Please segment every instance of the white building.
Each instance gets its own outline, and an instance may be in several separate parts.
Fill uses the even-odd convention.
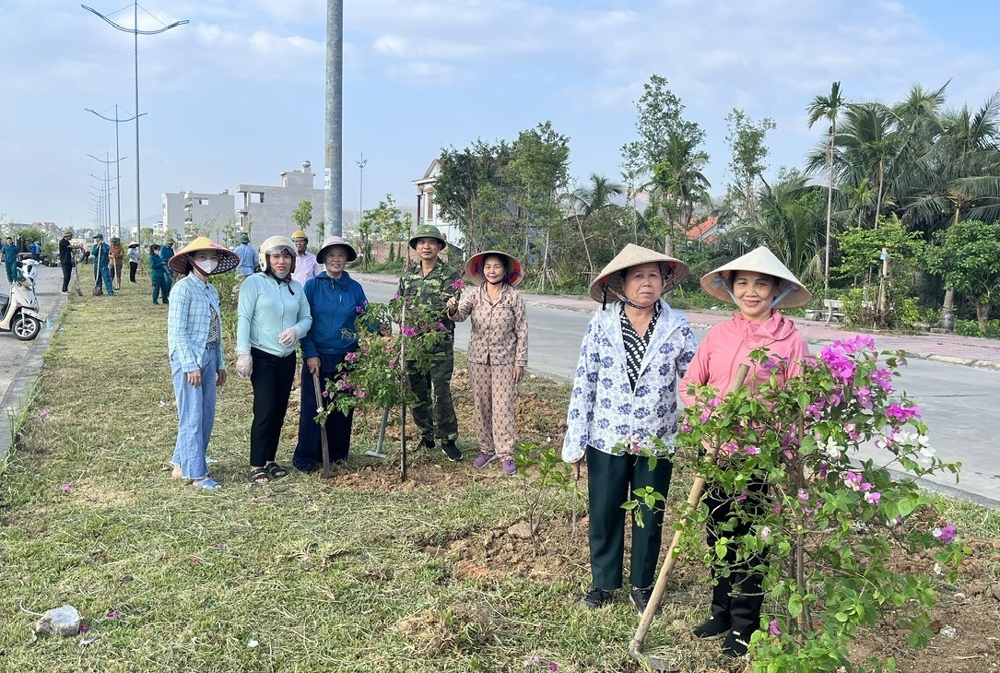
[[[314,187],[315,174],[311,171],[310,161],[304,161],[301,170],[285,171],[280,174],[281,182],[280,186],[243,184],[237,185],[236,190],[241,197],[237,215],[237,230],[251,232],[253,245],[258,245],[268,237],[276,235],[289,236],[297,228],[291,215],[303,201],[311,201],[313,210],[310,226],[305,232],[309,235],[311,247],[318,247],[320,242],[314,225],[324,218],[324,189]]]
[[[221,231],[235,222],[236,218],[235,205],[235,198],[227,189],[220,194],[214,194],[195,192],[163,193],[162,198],[162,230],[169,230],[182,235],[191,230],[214,237]]]
[[[434,186],[442,165],[440,159],[433,159],[421,179],[412,181],[417,189],[417,209],[416,226],[427,224],[436,226],[449,244],[464,249],[464,238],[459,228],[453,223],[441,217],[440,208],[436,202]]]

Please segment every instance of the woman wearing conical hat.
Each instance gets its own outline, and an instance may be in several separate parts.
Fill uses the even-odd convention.
[[[484,468],[495,459],[499,459],[502,470],[509,477],[518,473],[514,458],[515,438],[515,389],[524,374],[527,363],[527,347],[528,329],[524,302],[515,288],[524,279],[522,265],[514,256],[500,251],[490,250],[473,255],[466,264],[466,273],[477,287],[474,291],[465,293],[460,299],[453,297],[447,301],[448,317],[459,323],[471,317],[471,330],[467,356],[468,371],[474,400],[477,438],[479,452],[473,463],[478,470]]]
[[[606,266],[591,287],[591,297],[602,305],[588,324],[573,385],[562,452],[563,460],[575,464],[578,475],[581,463],[587,462],[590,503],[589,536],[592,585],[580,603],[588,609],[600,608],[612,600],[614,592],[622,585],[626,512],[621,506],[635,490],[649,486],[666,496],[673,468],[667,456],[650,469],[649,460],[620,449],[627,442],[645,444],[655,436],[670,446],[677,432],[677,385],[692,360],[697,345],[684,315],[670,307],[661,296],[678,285],[689,270],[682,261],[630,243]],[[661,542],[663,508],[643,511],[644,526],[632,525],[630,597],[641,615],[650,599]]]
[[[215,490],[221,487],[208,474],[206,454],[215,418],[216,387],[224,385],[227,377],[222,339],[221,313],[218,292],[208,277],[233,270],[238,265],[238,256],[206,237],[199,237],[171,258],[169,264],[177,274],[188,274],[173,287],[168,316],[168,349],[179,420],[175,449],[171,460],[174,477],[189,480],[194,488]]]
[[[773,253],[765,247],[760,247],[704,275],[700,285],[711,296],[721,301],[736,304],[738,310],[731,319],[712,328],[699,346],[697,353],[680,386],[680,397],[689,406],[698,402],[688,391],[689,384],[708,385],[723,393],[728,391],[740,365],[751,365],[745,384],[753,388],[774,376],[780,382],[799,373],[801,360],[808,355],[808,346],[804,337],[791,320],[783,316],[778,309],[804,306],[811,300],[810,293]],[[714,584],[710,618],[693,630],[695,636],[704,639],[725,638],[722,651],[731,658],[746,654],[751,634],[758,628],[763,597],[760,574],[746,571],[749,566],[759,563],[759,558],[735,565],[735,549],[729,548],[725,561],[730,565],[728,577],[722,577],[713,566]],[[710,486],[704,499],[711,515],[708,531],[708,544],[712,549],[720,536],[737,538],[749,532],[752,524],[745,519],[723,532],[717,527],[730,519],[736,506],[735,502]],[[750,361],[749,353],[765,347],[772,358],[782,360],[784,364],[766,368]],[[767,488],[763,482],[751,480],[748,492],[760,494]],[[759,498],[749,496],[738,507],[745,509],[759,507]]]

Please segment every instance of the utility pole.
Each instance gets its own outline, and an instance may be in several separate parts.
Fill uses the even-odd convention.
[[[342,218],[343,150],[342,144],[343,130],[343,0],[327,0],[327,25],[325,135],[324,219],[328,235],[343,236]]]

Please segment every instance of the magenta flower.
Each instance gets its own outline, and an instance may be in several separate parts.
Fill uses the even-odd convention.
[[[86,633],[90,630],[89,629],[86,625],[82,625],[81,624],[80,631],[81,634]]]
[[[809,493],[804,489],[799,488],[797,494],[797,499],[802,502],[809,501],[810,497]]]
[[[550,671],[557,671],[560,669],[559,668],[558,664],[554,662],[550,662],[546,668]]]
[[[401,332],[404,336],[411,337],[416,336],[416,330],[410,327],[405,326],[401,328]]]
[[[327,390],[323,390],[321,394],[323,398],[329,398],[329,391]]]
[[[116,610],[112,610],[107,613],[106,617],[109,619],[113,619],[118,618],[119,614]]]
[[[877,505],[881,497],[880,493],[876,491],[870,491],[864,494],[865,500],[872,505]]]
[[[750,446],[745,448],[745,453],[748,455],[759,455],[760,451],[759,447],[755,446]]]
[[[459,278],[450,285],[454,289],[461,289],[465,287],[465,285],[463,281]]]
[[[774,636],[780,636],[782,633],[778,625],[777,620],[771,620],[769,624],[769,633]]]
[[[64,484],[61,486],[61,490],[65,493],[69,493],[71,489],[71,484],[66,483],[68,484]]]
[[[886,415],[899,421],[900,422],[905,422],[914,417],[919,418],[920,416],[919,408],[915,406],[906,407],[898,403],[894,403],[885,410]]]
[[[774,505],[773,510],[773,511],[776,516],[781,514],[782,509],[780,505]]]
[[[767,540],[771,533],[771,527],[765,526],[760,529],[759,535],[762,540]]]
[[[954,539],[955,532],[955,528],[953,525],[949,524],[941,528],[935,528],[932,532],[932,536],[939,541],[948,544]]]
[[[353,362],[357,361],[359,357],[357,353],[355,352],[350,352],[345,355],[345,360],[349,362]]]
[[[48,418],[50,415],[50,411],[48,410],[43,410],[40,412],[40,416],[43,420],[44,419]]]
[[[355,308],[357,314],[361,314],[364,310],[364,307],[362,306],[357,306],[356,309]]]

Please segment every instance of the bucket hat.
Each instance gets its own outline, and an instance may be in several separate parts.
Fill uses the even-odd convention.
[[[598,302],[605,303],[609,292],[618,296],[623,295],[621,271],[637,265],[656,262],[660,264],[664,281],[663,295],[677,287],[688,274],[689,268],[687,264],[673,257],[630,243],[613,259],[604,268],[590,287],[590,297]]]
[[[74,235],[72,231],[72,230],[67,229],[62,232],[62,236],[65,237],[71,237]]]
[[[171,257],[168,264],[171,269],[178,273],[187,273],[189,263],[194,263],[190,256],[199,251],[211,251],[216,253],[218,258],[218,265],[210,275],[216,275],[230,271],[236,268],[240,261],[238,255],[204,236],[199,236]]]
[[[131,242],[130,244],[129,242],[128,248],[134,248],[139,247],[140,244],[136,242]]]
[[[250,240],[249,236],[246,232],[240,234],[240,243],[243,244],[249,244]]]
[[[736,303],[732,295],[729,276],[732,271],[751,271],[772,276],[778,279],[776,300],[772,304],[772,308],[792,308],[804,306],[811,301],[811,294],[785,265],[766,247],[761,246],[719,267],[701,278],[700,284],[704,291],[718,300],[729,303]]]
[[[483,271],[483,264],[488,256],[499,256],[507,259],[507,272],[504,279],[512,288],[520,284],[524,277],[522,264],[512,255],[498,250],[488,250],[473,255],[466,264],[465,272],[475,285],[480,285],[486,280]]]
[[[326,237],[323,241],[320,249],[317,255],[317,262],[321,264],[325,264],[325,257],[331,248],[338,246],[345,247],[347,255],[347,262],[354,262],[357,258],[357,253],[351,244],[339,236],[332,235]]]
[[[436,226],[425,224],[418,227],[410,238],[408,242],[410,248],[415,249],[417,240],[421,238],[433,238],[439,241],[442,245],[442,250],[447,246],[447,242]]]

